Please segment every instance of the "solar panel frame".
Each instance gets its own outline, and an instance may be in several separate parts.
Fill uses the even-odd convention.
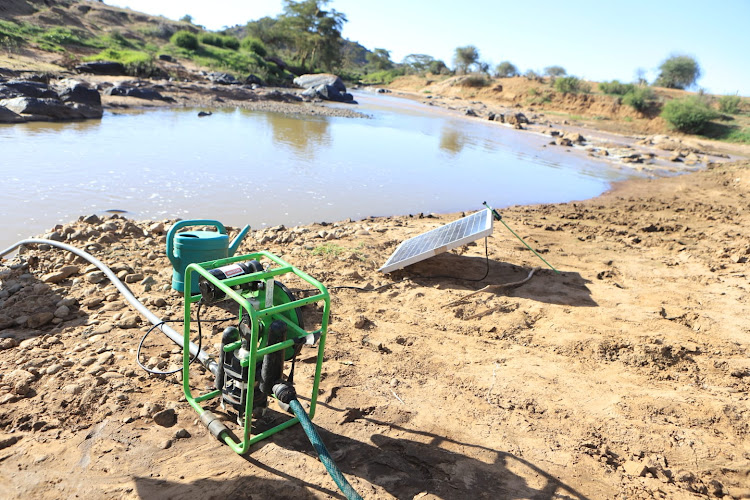
[[[490,235],[493,229],[493,215],[487,208],[470,215],[406,240],[400,244],[379,271],[386,273],[401,269],[407,266]]]

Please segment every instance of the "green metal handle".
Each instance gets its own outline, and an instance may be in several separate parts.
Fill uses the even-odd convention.
[[[180,261],[174,254],[174,239],[179,229],[190,226],[206,225],[215,226],[220,234],[226,234],[226,230],[224,226],[221,222],[214,220],[184,220],[176,223],[168,230],[166,241],[166,250],[167,256],[175,268],[180,268]]]

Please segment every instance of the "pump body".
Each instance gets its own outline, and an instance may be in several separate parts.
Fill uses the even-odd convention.
[[[283,371],[285,361],[293,360],[303,346],[318,344],[316,365],[310,397],[309,419],[314,418],[330,309],[330,297],[325,287],[313,278],[269,252],[259,252],[216,261],[190,264],[186,267],[184,296],[185,300],[185,346],[189,343],[191,306],[200,301],[209,305],[219,300],[232,299],[238,306],[237,324],[226,328],[223,333],[214,390],[206,394],[194,397],[190,387],[190,356],[188,350],[183,349],[183,388],[187,400],[199,414],[212,433],[238,453],[245,453],[250,445],[298,422],[298,417],[294,416],[272,428],[252,435],[252,418],[260,415],[272,400],[276,400],[273,391],[274,386],[286,382]],[[243,436],[238,441],[214,414],[204,409],[200,403],[218,397],[223,410],[236,416],[238,424],[243,427]],[[313,295],[298,300],[278,279],[291,272],[318,291]],[[319,329],[308,331],[304,329],[300,307],[319,302],[323,304],[323,312]],[[192,295],[192,274],[199,274],[200,295]],[[260,262],[269,262],[270,266],[265,271]],[[280,409],[286,409],[286,405],[277,400]]]

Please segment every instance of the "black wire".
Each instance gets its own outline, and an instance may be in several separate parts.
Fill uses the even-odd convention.
[[[152,331],[158,327],[169,322],[177,322],[181,320],[165,320],[153,325],[143,336],[138,346],[136,354],[136,361],[139,367],[150,374],[159,375],[167,375],[174,374],[182,370],[184,368],[180,368],[170,371],[162,371],[150,369],[143,365],[140,360],[140,355],[143,344]],[[203,303],[199,302],[196,313],[197,318],[196,320],[198,327],[198,351],[200,351],[202,347],[202,339],[201,322],[222,322],[234,319],[233,317],[229,318],[209,320],[201,320],[200,315],[201,307]],[[197,353],[189,362],[189,366],[197,359]]]
[[[471,278],[465,278],[447,275],[425,276],[416,275],[416,278],[423,279],[454,279],[463,281],[478,282],[485,280],[488,276],[490,271],[488,248],[488,241],[486,236],[485,238],[485,249],[486,269],[485,273],[482,277],[477,279]],[[328,290],[349,289],[364,292],[374,292],[400,283],[409,280],[414,281],[415,278],[411,277],[405,277],[400,280],[382,285],[374,288],[368,288],[349,286],[337,286],[327,287]],[[305,290],[298,290],[297,293],[309,293],[319,291],[318,289],[309,289]]]

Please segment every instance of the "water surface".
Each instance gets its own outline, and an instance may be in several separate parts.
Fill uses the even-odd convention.
[[[466,119],[416,102],[360,92],[358,109],[372,116],[368,119],[308,116],[241,110],[215,110],[212,117],[198,118],[196,109],[175,109],[106,113],[101,121],[0,125],[0,174],[2,180],[0,248],[86,214],[114,209],[128,211],[127,216],[140,219],[207,218],[238,226],[293,225],[371,216],[480,209],[485,200],[499,208],[516,204],[568,201],[593,197],[606,190],[610,183],[631,174],[598,161],[565,153],[562,148],[544,146],[550,137],[512,130],[497,123]]]

